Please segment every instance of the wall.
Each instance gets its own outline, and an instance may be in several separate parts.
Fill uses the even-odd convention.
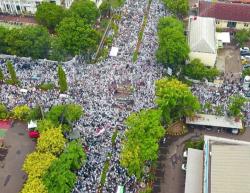
[[[237,22],[237,23],[235,28],[231,28],[231,29],[235,29],[239,30],[242,29],[250,29],[250,22]],[[224,20],[220,20],[216,19],[216,28],[228,28],[227,25],[228,21]],[[245,25],[244,27],[244,24],[248,24],[247,28]]]

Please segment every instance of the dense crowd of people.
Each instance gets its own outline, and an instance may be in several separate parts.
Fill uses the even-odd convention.
[[[13,62],[16,72],[21,84],[19,87],[5,84],[1,85],[1,100],[8,108],[12,108],[18,105],[27,104],[31,107],[35,107],[39,103],[46,111],[53,105],[64,103],[76,103],[82,105],[85,112],[83,117],[73,125],[73,130],[80,130],[84,147],[87,153],[87,164],[78,171],[78,180],[73,192],[97,192],[100,183],[100,179],[104,164],[106,160],[110,160],[110,165],[103,191],[108,193],[115,192],[118,185],[124,185],[127,192],[137,192],[139,185],[136,181],[135,176],[128,176],[126,170],[120,166],[119,159],[119,155],[121,148],[121,136],[123,136],[125,129],[123,121],[131,112],[136,112],[141,109],[154,107],[154,80],[159,79],[162,74],[162,67],[156,64],[154,53],[157,48],[157,44],[156,35],[158,18],[165,15],[165,9],[159,0],[152,1],[142,43],[139,52],[139,56],[137,62],[133,63],[132,58],[137,44],[138,36],[146,9],[148,1],[146,0],[126,1],[122,9],[122,18],[119,27],[119,36],[114,41],[112,45],[119,48],[118,57],[110,57],[96,64],[86,64],[81,58],[76,56],[73,60],[64,63],[63,67],[67,75],[69,88],[68,92],[63,95],[56,89],[45,91],[40,90],[37,85],[51,82],[57,85],[57,62],[53,62],[44,60],[38,60],[34,61],[27,58],[21,58],[7,57],[0,60],[0,65],[7,77],[6,61],[10,60]],[[115,145],[111,145],[111,138],[115,130],[119,131],[117,136]],[[24,88],[27,92],[22,92]]]

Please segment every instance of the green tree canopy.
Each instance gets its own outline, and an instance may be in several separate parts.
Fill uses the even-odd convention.
[[[94,2],[90,0],[75,0],[72,4],[69,11],[70,11],[70,14],[75,17],[79,17],[84,19],[86,20],[88,24],[94,24],[99,16],[99,11]]]
[[[47,2],[43,2],[43,3],[39,5],[35,14],[35,18],[38,23],[46,27],[51,31],[53,31],[60,22],[66,15],[66,13],[65,9],[61,6],[57,5],[53,3]]]
[[[164,3],[168,10],[178,17],[181,18],[182,18],[188,14],[189,7],[188,0],[163,0]]]
[[[41,133],[48,130],[55,128],[55,126],[50,119],[44,119],[37,121],[37,126],[36,130],[40,131],[38,132]]]
[[[15,28],[11,30],[10,31],[7,35],[5,40],[8,46],[7,51],[8,54],[27,57],[31,57],[36,59],[41,58],[46,58],[48,54],[50,46],[50,43],[49,34],[46,28],[39,26],[30,26],[26,27],[20,28]]]
[[[170,66],[174,71],[178,71],[181,65],[183,65],[188,57],[189,53],[189,47],[183,32],[178,27],[176,28],[166,27],[158,31],[159,45],[159,47],[156,53],[157,61],[165,65],[166,66]]]
[[[198,59],[193,59],[189,64],[184,66],[183,70],[183,74],[189,77],[190,78],[198,80],[201,80],[205,78],[210,81],[212,81],[216,78],[215,77],[219,75],[219,71],[214,67],[215,68],[211,68],[206,66]]]
[[[0,67],[0,82],[3,82],[4,80],[4,75],[2,69]]]
[[[123,146],[121,154],[121,162],[122,166],[128,168],[129,175],[135,174],[139,178],[143,177],[144,171],[144,166],[146,161],[155,161],[158,156],[158,147],[159,149],[158,143],[160,139],[165,135],[165,131],[161,124],[161,112],[158,110],[143,110],[138,113],[134,113],[129,116],[126,121],[126,125],[129,127],[125,135],[125,141],[123,142]]]
[[[165,28],[175,28],[179,30],[180,31],[184,31],[184,27],[183,23],[179,20],[173,17],[163,17],[161,18],[160,18],[159,22],[157,28],[158,26],[158,31],[160,31],[164,29]]]
[[[60,92],[62,93],[67,91],[68,87],[67,82],[67,78],[65,73],[61,65],[59,65],[58,68],[58,84],[60,88]]]
[[[18,78],[17,80],[16,72],[12,63],[13,62],[7,61],[6,65],[7,63],[7,69],[10,75],[11,79],[11,83],[16,84],[18,83]]]
[[[239,117],[241,116],[241,111],[243,106],[246,101],[246,97],[245,99],[244,97],[239,95],[234,95],[236,96],[232,96],[230,99],[229,109],[227,110],[229,110],[229,114],[230,116]]]
[[[101,13],[102,18],[103,17],[106,17],[110,15],[111,9],[111,4],[109,0],[104,0],[100,6],[99,8]]]
[[[81,144],[77,141],[73,141],[69,143],[68,143],[66,148],[65,148],[64,152],[60,157],[60,158],[65,164],[69,165],[71,170],[73,170],[80,169],[80,168],[83,164],[86,159],[86,154],[83,150],[83,148]]]
[[[162,113],[165,123],[171,123],[171,121],[175,121],[178,120],[184,116],[189,116],[193,115],[194,112],[200,109],[200,105],[198,100],[197,97],[193,96],[192,92],[190,90],[187,85],[175,79],[170,79],[165,78],[158,80],[156,83],[156,97],[157,95],[156,102],[157,104],[162,111]]]
[[[84,55],[88,54],[92,54],[96,51],[100,38],[100,34],[88,24],[87,24],[86,20],[75,17],[70,17],[72,18],[67,18],[63,19],[59,25],[56,30],[58,36],[55,40],[58,42],[54,43],[57,47],[57,49],[59,48],[65,52],[69,55],[73,56],[78,54],[82,54]]]
[[[237,31],[235,35],[235,40],[242,48],[246,42],[250,39],[250,31],[246,30],[247,29],[243,29],[238,31]]]
[[[0,103],[0,119],[6,119],[8,116],[8,111],[5,105]]]
[[[5,40],[7,36],[8,32],[9,34],[9,29],[6,28],[2,26],[0,26],[0,53],[6,53],[7,45],[6,41]]]

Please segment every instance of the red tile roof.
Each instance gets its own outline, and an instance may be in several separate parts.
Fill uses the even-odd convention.
[[[250,22],[250,5],[248,4],[227,3],[219,2],[213,2],[203,1],[199,1],[199,16],[206,17],[213,17],[217,19],[233,21],[235,21]]]

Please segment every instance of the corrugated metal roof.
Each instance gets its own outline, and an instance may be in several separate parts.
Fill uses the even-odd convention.
[[[204,151],[195,149],[189,148],[188,148],[187,167],[186,172],[185,189],[185,193],[200,193],[202,192],[202,188],[203,164],[203,152]]]
[[[242,129],[242,122],[241,120],[235,121],[236,120],[232,117],[222,116],[211,115],[205,114],[197,114],[193,117],[186,117],[186,123],[189,124],[197,125],[210,126],[216,127],[229,128]]]
[[[213,18],[199,17],[194,16],[196,17],[190,17],[189,22],[189,42],[190,50],[193,52],[216,53],[216,48],[215,29],[215,19]]]
[[[235,21],[250,22],[250,6],[249,4],[233,3],[227,2],[223,2],[199,1],[199,16],[206,17],[211,17],[222,20]]]
[[[212,154],[211,155],[211,193],[250,193],[250,146],[244,145],[217,145],[213,144],[211,150]]]

